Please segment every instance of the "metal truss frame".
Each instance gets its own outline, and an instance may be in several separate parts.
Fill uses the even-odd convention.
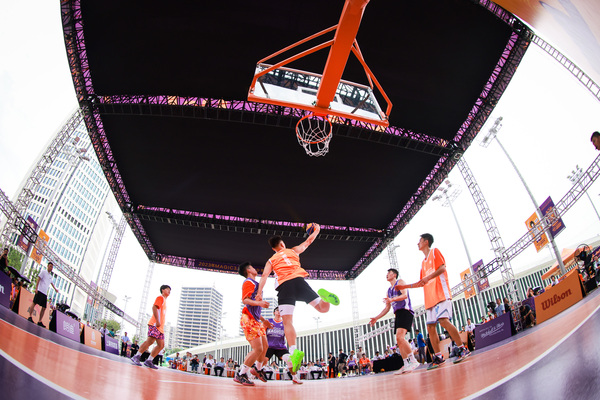
[[[116,226],[116,231],[112,241],[111,247],[103,272],[101,281],[99,287],[102,293],[105,293],[108,289],[116,260],[125,230],[126,226],[126,220],[124,216],[122,216],[117,227]]]
[[[71,137],[73,133],[83,120],[83,116],[78,108],[66,122],[47,148],[36,164],[24,185],[16,201],[15,208],[16,213],[11,213],[7,214],[7,220],[0,236],[0,242],[6,244],[10,242],[12,233],[21,228],[16,222],[17,216],[24,215],[32,199],[51,166]]]
[[[137,327],[139,322],[130,316],[122,312],[111,303],[98,291],[86,282],[77,272],[74,268],[70,267],[68,263],[64,261],[47,245],[45,241],[35,241],[31,243],[36,249],[38,253],[42,255],[48,262],[52,262],[55,268],[78,287],[85,292],[88,296],[104,305],[112,311],[120,312],[120,315],[127,321]],[[0,210],[7,218],[11,218],[19,226],[23,226],[24,231],[28,236],[35,235],[35,231],[27,224],[25,219],[18,211],[15,205],[9,199],[4,192],[0,189]]]
[[[138,321],[140,321],[140,326],[136,327],[136,335],[140,336],[146,334],[141,329],[143,325],[142,320],[147,310],[147,303],[150,290],[150,286],[153,274],[154,268],[154,262],[150,261],[147,270],[141,299],[140,306],[138,313]]]

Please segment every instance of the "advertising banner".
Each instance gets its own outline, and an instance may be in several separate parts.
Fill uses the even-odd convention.
[[[118,340],[107,335],[104,336],[105,346],[105,351],[114,354],[119,355],[119,344]]]
[[[4,273],[0,272],[0,305],[10,309],[10,296],[12,288],[12,283],[11,278]]]
[[[62,336],[73,340],[80,343],[80,323],[76,320],[57,310],[55,312],[56,324],[55,328],[57,333]]]
[[[84,344],[93,348],[100,350],[102,349],[102,336],[100,332],[88,326],[84,326]]]
[[[468,279],[470,278],[472,274],[470,269],[466,269],[460,273],[461,279],[461,280],[465,282],[465,285],[468,285],[472,283],[472,279]],[[472,297],[476,294],[474,286],[470,286],[472,287],[466,289],[464,292],[465,296],[466,301],[467,300]]]
[[[581,285],[577,269],[573,269],[557,284],[551,287],[541,294],[535,297],[536,321],[538,324],[556,315],[582,300],[583,296]]]
[[[46,232],[41,229],[39,230],[38,236],[36,240],[36,244],[40,246],[45,247],[49,241],[49,237],[46,233]],[[42,254],[40,254],[36,248],[37,247],[33,247],[30,258],[31,257],[36,263],[41,264],[42,262]]]
[[[540,205],[540,210],[544,216],[546,216],[551,219],[556,218],[555,211],[555,206],[550,196]],[[561,232],[565,229],[565,225],[561,218],[557,218],[552,224],[549,229],[552,236],[555,237]]]
[[[30,248],[32,243],[35,242],[37,229],[38,226],[31,216],[29,216],[26,221],[26,225],[22,227],[21,234],[18,238],[17,245],[26,252],[28,252]]]
[[[480,292],[485,290],[489,288],[490,287],[488,278],[486,277],[477,282],[478,289]],[[476,274],[483,265],[483,262],[484,261],[480,260],[477,262],[472,266],[473,274]]]
[[[475,328],[475,338],[476,348],[480,349],[503,340],[512,336],[511,323],[511,313],[505,313],[500,316],[491,320],[488,322],[480,325]]]
[[[545,232],[536,238],[536,235],[541,232],[543,232],[543,227],[540,225],[536,226],[537,223],[538,225],[539,219],[535,211],[526,221],[525,223],[533,238],[535,247],[538,252],[549,243],[548,237]]]
[[[18,314],[25,318],[29,317],[28,309],[33,302],[34,294],[23,288],[21,288],[19,296]],[[32,318],[35,323],[37,323],[39,319],[39,313],[41,309],[40,305],[35,305],[34,310],[32,314]],[[47,327],[49,326],[50,322],[50,313],[47,307],[41,322]]]

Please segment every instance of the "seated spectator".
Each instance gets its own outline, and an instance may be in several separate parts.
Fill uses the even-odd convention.
[[[535,319],[535,314],[532,310],[530,306],[527,304],[523,304],[520,308],[521,320],[523,328],[533,327],[536,324]]]
[[[197,355],[193,357],[190,363],[191,363],[191,372],[196,373],[198,373],[198,369],[200,362]]]
[[[217,375],[222,377],[225,366],[225,364],[224,357],[222,357],[221,356],[220,361],[216,362],[214,369],[215,373],[215,376],[218,376]]]
[[[535,297],[534,292],[533,288],[529,287],[531,288],[528,288],[527,294],[527,298]]]
[[[550,285],[553,286],[555,286],[558,282],[555,275],[552,275],[551,277],[551,281]]]
[[[367,358],[365,353],[364,352],[359,360],[359,372],[364,375],[370,373],[371,368],[371,363],[369,359]]]
[[[309,363],[308,369],[310,372],[312,379],[316,379],[320,379],[322,374],[322,369],[320,366],[313,363]]]
[[[268,380],[272,380],[273,374],[273,369],[270,365],[266,364],[268,365],[263,366],[263,371],[265,375],[265,376]]]
[[[384,354],[384,358],[389,358],[391,355],[390,351],[387,349],[386,349]]]
[[[205,362],[205,367],[210,369],[215,365],[215,361],[212,355],[210,354],[209,353],[208,357]]]
[[[349,374],[353,376],[356,375],[357,375],[359,369],[358,368],[358,361],[355,357],[353,353],[349,358],[348,360],[348,364],[347,365]]]

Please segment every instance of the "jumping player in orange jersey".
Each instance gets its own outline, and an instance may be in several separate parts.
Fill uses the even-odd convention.
[[[433,235],[426,233],[421,235],[418,245],[419,250],[424,253],[425,258],[422,262],[422,266],[420,274],[420,281],[409,285],[397,285],[396,288],[402,290],[402,289],[424,287],[424,296],[427,320],[427,329],[435,355],[433,360],[428,369],[433,369],[438,367],[445,362],[440,350],[439,337],[436,330],[437,322],[450,334],[452,339],[456,344],[460,344],[459,351],[459,356],[455,359],[454,363],[461,362],[471,354],[464,346],[458,330],[450,321],[452,317],[452,298],[446,270],[445,260],[440,251],[436,248],[431,248],[433,241]]]
[[[267,261],[259,284],[258,291],[259,300],[262,300],[262,290],[272,270],[276,276],[276,289],[278,293],[279,310],[283,320],[285,336],[289,347],[293,367],[292,374],[298,372],[304,353],[296,348],[296,333],[293,323],[293,316],[296,300],[304,301],[312,306],[321,313],[329,312],[330,304],[339,305],[339,297],[321,288],[316,294],[304,279],[308,274],[300,265],[299,255],[307,249],[314,241],[320,231],[320,226],[314,223],[314,230],[304,242],[292,248],[288,249],[280,236],[271,237],[268,242],[275,254]]]

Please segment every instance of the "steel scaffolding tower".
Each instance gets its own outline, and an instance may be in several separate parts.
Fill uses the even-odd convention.
[[[521,329],[520,322],[520,313],[519,311],[522,297],[509,261],[505,256],[505,248],[501,236],[491,212],[475,178],[463,156],[457,163],[460,171],[471,194],[481,217],[495,256],[498,262],[504,284],[507,289],[510,300],[512,304],[513,318],[516,324],[517,331]]]
[[[351,294],[353,323],[353,335],[355,350],[360,346],[361,328],[358,322],[359,321],[358,302],[357,296],[355,279],[349,280]]]
[[[6,213],[7,219],[0,236],[0,242],[6,245],[11,241],[11,234],[22,228],[17,221],[20,216],[24,215],[30,202],[49,169],[61,151],[68,142],[73,133],[83,120],[83,115],[78,108],[64,125],[61,130],[55,137],[39,160],[22,189],[14,205],[14,212]]]
[[[138,321],[140,321],[140,325],[136,328],[136,335],[141,338],[141,335],[145,334],[140,327],[144,326],[143,320],[146,310],[151,281],[152,279],[154,267],[154,262],[150,261],[148,267],[145,279],[139,310],[138,315]]]
[[[118,253],[122,240],[125,230],[126,220],[123,215],[116,229],[115,235],[112,242],[110,251],[104,268],[101,282],[99,287],[102,294],[107,293],[110,281]],[[109,213],[109,217],[114,225],[115,224],[114,220]]]
[[[30,240],[35,237],[36,233],[17,210],[16,206],[11,202],[4,192],[0,189],[0,211],[18,227],[22,226],[22,232],[30,241],[36,249],[48,262],[52,262],[57,270],[62,273],[65,277],[82,290],[93,299],[120,313],[125,320],[137,327],[138,322],[112,305],[101,293],[91,286],[71,267],[65,262],[43,241]]]

